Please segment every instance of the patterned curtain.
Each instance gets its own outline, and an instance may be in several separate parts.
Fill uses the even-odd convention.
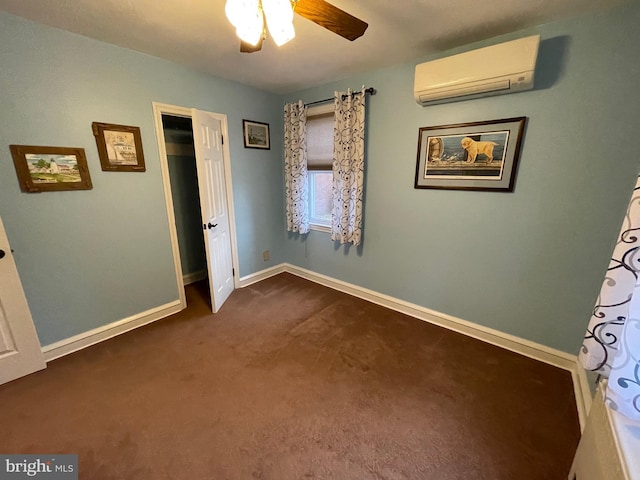
[[[292,232],[309,233],[309,219],[306,144],[306,108],[301,100],[296,103],[286,104],[284,108],[284,145],[285,167],[285,185],[287,229]]]
[[[364,87],[362,92],[335,92],[334,106],[335,110],[334,144],[332,222],[332,230],[331,239],[343,243],[352,243],[359,246],[361,239],[364,166],[365,94]]]
[[[640,250],[640,176],[637,181],[603,285],[591,318],[579,356],[582,365],[587,369],[609,378],[606,399],[608,406],[634,420],[640,420]]]

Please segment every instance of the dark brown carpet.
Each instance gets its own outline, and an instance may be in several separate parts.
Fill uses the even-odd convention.
[[[187,288],[189,308],[184,312],[50,363],[48,369],[0,387],[0,453],[79,453],[81,479],[413,479],[518,480],[565,479],[580,436],[570,373],[403,315],[287,274],[283,274],[234,292],[219,314],[208,314],[203,285]]]

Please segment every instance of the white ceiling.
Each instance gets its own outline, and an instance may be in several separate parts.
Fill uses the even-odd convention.
[[[486,0],[479,6],[478,0],[329,0],[336,6],[367,22],[369,27],[364,36],[352,43],[297,15],[294,20],[296,39],[279,48],[268,38],[261,52],[246,55],[239,52],[239,41],[224,14],[225,0],[0,0],[0,9],[29,19],[113,44],[159,57],[217,76],[276,93],[285,93],[317,85],[372,69],[391,65],[448,49],[594,9],[615,6],[627,0]]]

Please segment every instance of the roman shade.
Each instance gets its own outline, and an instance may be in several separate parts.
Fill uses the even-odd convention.
[[[307,170],[332,170],[333,160],[334,117],[334,112],[329,112],[325,114],[310,116],[307,119]]]

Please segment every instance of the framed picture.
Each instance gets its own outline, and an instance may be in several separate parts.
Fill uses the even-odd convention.
[[[243,125],[244,147],[247,148],[270,149],[270,145],[269,124],[247,120],[243,120]]]
[[[417,163],[416,167],[415,188],[513,192],[526,116],[508,119],[419,128]]]
[[[21,190],[25,192],[33,193],[51,191],[80,190],[88,190],[93,188],[89,173],[84,149],[80,148],[39,146],[9,145],[12,155]]]
[[[144,172],[146,170],[139,127],[93,122],[92,127],[93,133],[96,138],[97,147],[102,169],[104,171]]]

